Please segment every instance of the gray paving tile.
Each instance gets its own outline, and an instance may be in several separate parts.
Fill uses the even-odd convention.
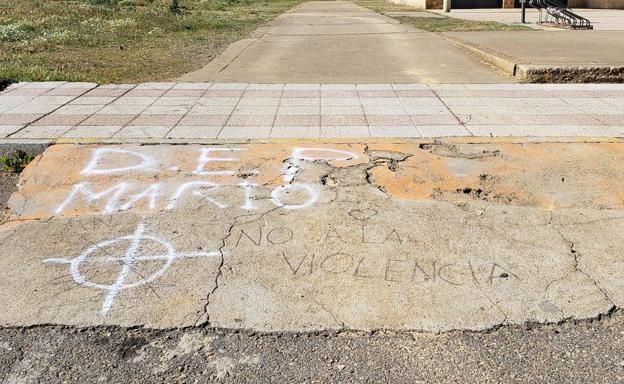
[[[163,138],[171,130],[171,126],[126,126],[114,135],[115,138]]]
[[[77,127],[73,127],[62,135],[63,138],[110,138],[123,128],[121,126],[81,126]]]
[[[245,115],[249,116],[260,115],[275,115],[278,107],[277,104],[273,105],[262,106],[256,105],[239,105],[234,108],[233,115]]]
[[[318,115],[320,111],[320,107],[315,105],[309,106],[288,106],[280,105],[277,111],[277,115]]]
[[[284,91],[291,90],[301,90],[305,91],[310,90],[318,90],[322,89],[320,84],[285,84],[284,88]]]
[[[280,106],[314,106],[318,107],[321,103],[320,97],[298,97],[286,98],[282,97],[280,101]]]
[[[276,116],[270,115],[231,115],[227,122],[227,125],[234,126],[272,126]]]
[[[191,106],[195,105],[200,96],[163,96],[154,101],[153,105],[156,106],[164,105],[165,106]]]
[[[417,127],[411,126],[370,126],[370,133],[371,137],[385,137],[408,138],[418,138],[422,137]]]
[[[134,88],[138,90],[145,89],[167,90],[173,87],[177,83],[157,82],[146,82],[148,83],[143,83],[139,84]]]
[[[214,83],[210,88],[210,89],[215,90],[244,90],[247,88],[248,84],[244,83]]]
[[[355,84],[321,84],[321,90],[324,91],[326,90],[331,91],[356,91],[357,89]]]
[[[78,115],[91,114],[95,113],[100,110],[103,106],[90,104],[84,105],[76,105],[68,104],[70,105],[65,105],[59,108],[54,112],[57,114],[69,114]]]
[[[160,114],[164,115],[181,114],[185,114],[189,111],[191,107],[189,106],[175,105],[177,106],[163,105],[151,105],[146,108],[142,113],[147,114]]]
[[[325,126],[321,128],[321,138],[347,138],[366,137],[370,137],[369,127],[365,126]]]
[[[41,139],[54,139],[59,137],[69,130],[72,127],[64,126],[28,126],[10,136],[12,138],[18,138]]]
[[[471,133],[464,127],[460,125],[443,125],[439,126],[418,126],[418,128],[423,137],[439,137],[462,136],[471,136]]]
[[[280,101],[279,97],[248,97],[244,96],[238,101],[238,106],[277,106]]]
[[[116,97],[112,96],[92,96],[88,97],[80,97],[73,100],[65,105],[99,105],[101,106],[109,104],[116,100]]]
[[[167,134],[167,138],[186,139],[215,139],[218,135],[222,128],[222,126],[176,126]]]
[[[112,104],[104,107],[100,109],[97,113],[101,115],[104,114],[117,115],[132,114],[130,115],[138,114],[142,112],[146,109],[145,105],[120,104]]]
[[[366,115],[407,115],[408,113],[406,109],[401,105],[363,105],[363,110]]]
[[[225,106],[232,106],[236,105],[240,98],[241,97],[223,97],[213,96],[211,97],[200,97],[196,102],[195,106],[199,106],[203,105],[208,106],[213,106],[211,105],[218,106],[220,105]]]
[[[343,98],[337,97],[329,97],[323,98],[322,96],[321,101],[321,105],[324,106],[360,106],[361,104],[359,97],[347,97]]]
[[[364,114],[362,106],[358,105],[350,105],[336,106],[331,105],[327,106],[321,106],[321,114],[324,115],[363,115]]]
[[[361,98],[360,101],[363,106],[401,106],[402,104],[401,100],[397,97],[389,98],[391,97],[371,97],[367,98]]]
[[[201,90],[208,89],[212,86],[212,83],[177,83],[170,89],[197,89]]]
[[[12,125],[14,126],[8,125],[0,125],[0,138],[4,138],[14,133],[23,128],[23,126],[21,125]]]
[[[218,136],[218,138],[229,139],[246,139],[269,138],[271,135],[271,126],[225,126],[221,131]]]
[[[228,115],[232,113],[234,109],[234,105],[194,105],[189,111],[187,115],[206,115],[211,114],[224,115]]]
[[[320,138],[320,127],[314,126],[274,126],[271,131],[270,138]]]

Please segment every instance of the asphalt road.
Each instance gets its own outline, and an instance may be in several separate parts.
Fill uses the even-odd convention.
[[[100,327],[82,329],[50,326],[0,330],[0,378],[7,383],[44,382],[96,382],[119,383],[171,382],[293,382],[302,383],[323,382],[462,383],[616,383],[624,381],[624,323],[622,314],[618,313],[600,321],[526,327],[506,327],[488,332],[454,332],[437,335],[427,334],[390,333],[286,334],[264,335],[197,328],[159,330]]]

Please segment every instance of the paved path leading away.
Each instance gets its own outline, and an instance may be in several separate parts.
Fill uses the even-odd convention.
[[[186,142],[221,139],[317,138],[357,138],[380,137],[410,138],[460,136],[526,136],[549,137],[574,136],[624,136],[624,84],[549,85],[527,84],[470,84],[460,85],[389,84],[298,84],[184,83],[150,83],[135,85],[98,85],[86,83],[18,83],[0,94],[0,138],[5,141],[36,139],[74,141],[157,141],[176,140]]]
[[[256,32],[254,36],[234,44],[223,54],[201,70],[183,76],[180,80],[197,82],[214,81],[226,82],[315,83],[357,82],[362,83],[417,82],[434,83],[483,83],[510,82],[509,78],[472,58],[437,35],[412,28],[367,9],[348,2],[308,2],[281,16],[271,25]]]

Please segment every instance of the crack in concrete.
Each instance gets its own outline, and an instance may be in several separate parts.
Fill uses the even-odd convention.
[[[219,279],[222,275],[223,267],[225,263],[225,258],[224,249],[226,245],[227,240],[232,234],[234,228],[236,224],[236,218],[233,223],[229,227],[226,235],[222,240],[222,245],[218,248],[219,256],[219,263],[215,277],[214,282],[214,286],[212,290],[207,294],[206,298],[206,302],[204,306],[203,311],[199,315],[195,322],[196,325],[203,325],[203,323],[209,326],[210,324],[210,315],[209,310],[210,300],[211,296],[215,293],[219,286]],[[202,323],[202,317],[205,317],[205,319]]]
[[[232,223],[229,226],[224,237],[222,238],[221,243],[217,251],[219,252],[219,263],[214,281],[214,288],[206,295],[206,302],[201,313],[200,313],[195,321],[196,326],[207,325],[205,326],[210,326],[210,314],[209,309],[210,303],[210,299],[216,292],[219,287],[219,279],[223,274],[223,268],[225,264],[225,258],[226,254],[225,249],[228,239],[232,236],[240,218],[256,216],[258,214],[244,214],[235,216]],[[264,219],[265,216],[281,208],[279,207],[274,207],[258,215],[258,218],[248,222],[251,223]],[[205,317],[205,321],[201,319]]]
[[[556,224],[552,223],[553,217],[551,212],[551,224],[553,228],[557,231],[563,240],[567,245],[569,249],[569,253],[573,260],[573,270],[571,273],[577,272],[588,278],[597,289],[601,292],[604,297],[611,305],[610,311],[616,308],[615,302],[611,299],[609,295],[604,288],[599,285],[597,281],[591,275],[580,268],[579,263],[580,253],[576,249],[575,244],[572,240],[568,239],[560,228]],[[552,281],[546,286],[546,292],[552,284],[558,281],[568,278],[571,274],[567,274],[564,278]]]

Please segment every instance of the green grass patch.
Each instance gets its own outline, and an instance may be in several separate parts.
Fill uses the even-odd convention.
[[[34,155],[21,150],[15,150],[11,156],[0,156],[0,170],[6,172],[18,174],[22,172],[25,167],[34,159]]]
[[[61,0],[15,0],[0,2],[0,78],[28,81],[55,80],[75,80],[108,83],[170,80],[204,65],[231,43],[244,37],[256,28],[304,0]]]
[[[521,25],[500,23],[491,21],[481,21],[467,20],[447,17],[441,18],[407,17],[395,17],[402,23],[407,24],[419,29],[431,32],[461,32],[484,31],[507,31],[532,30],[534,29]]]

